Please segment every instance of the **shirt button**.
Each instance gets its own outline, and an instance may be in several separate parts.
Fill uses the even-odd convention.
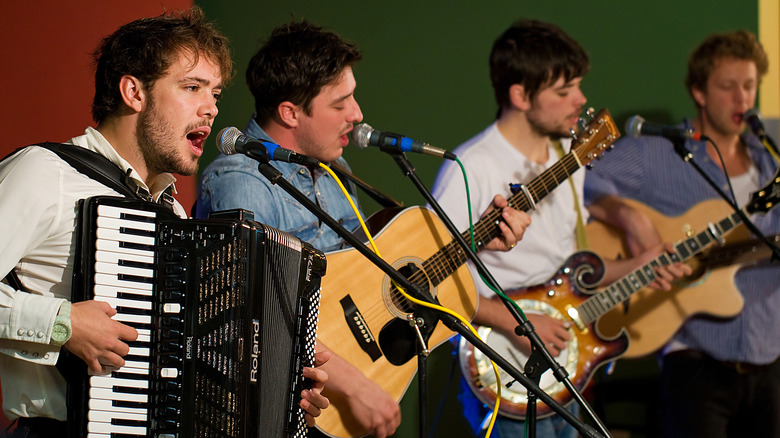
[[[305,174],[305,169],[301,169],[300,168],[299,173],[304,174]]]
[[[34,330],[29,330],[27,333],[27,334],[29,337],[33,337],[35,334]]]
[[[19,337],[20,336],[23,336],[25,332],[23,329],[19,329],[17,333]]]
[[[25,356],[29,353],[25,350],[23,350],[22,352],[21,350],[21,355]]]
[[[43,338],[45,336],[44,332],[38,332],[37,335],[38,338]]]
[[[49,355],[48,353],[44,355],[44,359],[49,359],[50,357],[50,353]]]
[[[31,355],[35,358],[37,358],[39,355],[40,354],[36,352]]]

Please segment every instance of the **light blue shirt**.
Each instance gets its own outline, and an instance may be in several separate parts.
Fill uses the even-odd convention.
[[[310,243],[316,248],[324,252],[328,252],[343,248],[346,244],[337,234],[280,187],[273,184],[258,171],[258,162],[242,154],[226,156],[221,154],[203,171],[196,208],[196,217],[205,218],[213,211],[243,208],[253,212],[255,221],[282,230]],[[276,161],[271,164],[282,173],[283,177],[348,230],[353,232],[360,224],[345,196],[332,176],[321,168],[311,169],[302,165]],[[249,136],[273,141],[262,129],[255,120],[251,118],[245,132]],[[343,181],[355,205],[359,205],[354,184]],[[348,169],[348,165],[342,157],[335,162],[343,168]]]
[[[657,136],[644,136],[635,139],[624,137],[615,143],[615,148],[586,175],[585,186],[586,203],[591,203],[606,195],[615,195],[637,200],[668,216],[678,216],[704,200],[721,198],[695,169],[677,155],[670,141]],[[741,313],[733,319],[721,320],[693,317],[686,322],[675,337],[677,341],[720,360],[765,364],[773,362],[780,354],[780,319],[776,316],[780,308],[780,265],[776,262],[741,268],[736,274],[735,282],[744,299],[744,307]],[[750,133],[743,136],[749,154],[758,170],[762,187],[774,176],[777,165],[758,139]],[[707,156],[705,142],[688,141],[686,145],[699,165],[727,194],[725,173]],[[780,209],[776,208],[766,215],[755,215],[750,218],[765,235],[780,233]],[[681,127],[691,128],[687,120]],[[723,219],[713,216],[712,221]]]

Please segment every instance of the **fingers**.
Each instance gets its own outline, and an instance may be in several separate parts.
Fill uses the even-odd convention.
[[[503,243],[504,248],[501,250],[509,250],[515,247],[517,243],[522,236],[521,232],[519,237],[515,235],[511,228],[504,222],[499,222],[499,228],[502,234],[501,239]]]
[[[321,415],[323,409],[326,409],[329,405],[329,399],[317,391],[308,390],[304,390],[301,395],[302,399],[299,405],[306,413],[306,417],[309,417],[313,421],[310,423],[307,418],[307,423],[310,427],[314,425],[314,419]]]
[[[315,353],[315,358],[314,367],[319,367],[323,365],[329,361],[331,357],[331,352],[329,351],[319,351]]]
[[[513,248],[522,238],[526,228],[531,224],[531,218],[527,213],[516,210],[508,206],[506,199],[500,195],[496,195],[491,206],[488,211],[497,208],[501,209],[501,215],[503,220],[498,224],[501,235],[488,244],[486,248],[490,250],[508,251]]]
[[[328,379],[328,374],[324,370],[317,368],[305,367],[302,372],[303,377],[312,380],[312,389],[318,392],[321,391]]]
[[[71,315],[72,335],[65,347],[84,361],[92,374],[104,374],[115,370],[125,365],[123,357],[129,353],[130,347],[126,342],[136,341],[139,333],[133,328],[110,318],[117,313],[108,303],[91,300],[74,303],[71,308]]]
[[[568,347],[568,343],[571,338],[571,334],[568,329],[571,325],[570,322],[561,320],[547,315],[537,314],[529,314],[528,319],[533,324],[538,335],[545,348],[549,351],[552,356],[558,356],[562,351]],[[518,340],[517,345],[527,344],[526,348],[520,350],[527,353],[530,352],[530,340],[524,337]]]
[[[138,336],[138,331],[134,328],[130,326],[124,324],[118,323],[117,331],[118,333],[118,338],[124,341],[129,341],[131,342],[137,340]]]

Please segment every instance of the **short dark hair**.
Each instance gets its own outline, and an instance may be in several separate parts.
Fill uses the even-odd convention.
[[[715,63],[720,59],[728,57],[754,62],[758,71],[759,79],[768,72],[768,57],[761,44],[753,33],[743,30],[733,32],[710,35],[693,51],[688,60],[688,70],[685,82],[686,87],[691,95],[693,89],[705,90],[708,79],[715,67]]]
[[[588,55],[576,41],[555,25],[535,20],[524,19],[516,22],[495,41],[490,56],[490,73],[499,115],[502,109],[510,105],[509,88],[516,83],[522,85],[529,98],[534,98],[543,87],[550,85],[563,76],[567,82],[575,78],[584,76],[590,68]]]
[[[224,85],[233,77],[233,63],[227,38],[205,19],[204,13],[197,7],[192,7],[188,11],[169,13],[152,18],[142,18],[122,26],[112,34],[104,38],[93,55],[96,64],[95,81],[95,94],[92,107],[92,115],[94,120],[99,123],[119,109],[122,101],[118,86],[121,78],[127,74],[137,78],[146,86],[151,87],[168,69],[182,51],[190,52],[193,57],[193,67],[198,61],[198,56],[204,54],[219,67]]]
[[[337,34],[327,31],[305,20],[282,25],[273,30],[269,38],[251,59],[246,74],[246,80],[255,101],[256,119],[261,126],[274,117],[278,105],[286,101],[302,107],[306,114],[310,114],[312,100],[318,95],[323,87],[336,81],[346,67],[350,67],[360,60],[362,55],[354,44],[343,39]]]

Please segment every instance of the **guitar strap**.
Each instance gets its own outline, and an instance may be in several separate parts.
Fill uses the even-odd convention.
[[[574,209],[577,214],[577,221],[575,227],[575,236],[578,250],[585,250],[589,248],[582,212],[580,206],[579,199],[573,178],[569,177],[568,180],[571,186],[574,202]],[[550,140],[560,160],[565,154],[561,142],[558,140]]]
[[[335,163],[331,163],[330,168],[342,178],[346,178],[354,183],[373,199],[385,208],[398,207],[402,207],[402,204],[389,196],[379,191],[367,183],[355,176],[350,172]]]

